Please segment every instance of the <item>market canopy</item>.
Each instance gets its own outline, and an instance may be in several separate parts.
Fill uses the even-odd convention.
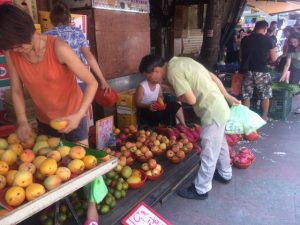
[[[266,13],[272,15],[276,14],[289,12],[296,11],[300,10],[300,4],[299,2],[291,1],[282,2],[276,1],[261,1],[251,0],[247,0],[247,5],[255,9]]]

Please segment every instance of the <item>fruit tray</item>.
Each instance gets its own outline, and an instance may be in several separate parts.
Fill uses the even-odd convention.
[[[183,161],[184,158],[174,158],[176,159],[172,158],[167,159],[172,163],[174,164],[178,164]]]
[[[146,180],[147,180],[147,175],[143,172],[145,171],[140,170],[142,175],[142,177],[141,182],[133,184],[128,183],[128,186],[132,189],[137,189],[143,186]]]
[[[252,163],[254,161],[248,161],[250,162],[246,164],[242,164],[240,163],[234,162],[234,166],[240,169],[245,169],[249,167]]]
[[[163,175],[164,171],[162,167],[160,174],[159,174],[155,176],[148,176],[147,174],[147,180],[151,180],[152,181],[160,179],[160,177]]]
[[[32,201],[25,202],[21,205],[15,208],[7,206],[7,205],[4,199],[5,193],[7,188],[0,191],[0,205],[9,210],[9,212],[4,216],[0,217],[0,224],[4,224],[9,225],[17,224],[52,204],[70,194],[92,181],[96,178],[108,172],[118,165],[118,159],[113,157],[113,158],[106,162],[102,163],[96,167],[86,171],[72,179],[63,183],[58,187],[54,189],[47,192],[36,199]]]

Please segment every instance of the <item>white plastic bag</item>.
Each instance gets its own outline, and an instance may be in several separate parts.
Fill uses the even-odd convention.
[[[249,108],[242,105],[237,105],[239,106],[232,106],[230,110],[231,110],[230,118],[229,119],[226,124],[225,129],[225,133],[230,134],[248,134],[255,131],[267,123],[258,115],[258,114],[250,110]]]

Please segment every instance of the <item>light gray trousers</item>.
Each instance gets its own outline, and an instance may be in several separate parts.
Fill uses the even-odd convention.
[[[197,193],[202,194],[206,193],[211,190],[212,186],[212,181],[214,173],[216,168],[221,176],[225,179],[231,179],[232,175],[232,168],[230,164],[229,148],[224,134],[225,126],[218,126],[214,121],[211,125],[202,126],[201,133],[201,143],[202,151],[200,155],[201,164],[200,166],[194,182],[196,187]]]

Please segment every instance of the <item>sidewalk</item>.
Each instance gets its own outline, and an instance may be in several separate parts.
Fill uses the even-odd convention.
[[[300,225],[300,115],[291,114],[288,121],[274,121],[269,123],[260,130],[261,139],[254,143],[245,142],[240,144],[240,146],[246,146],[252,149],[256,156],[256,161],[252,166],[245,170],[233,168],[233,178],[230,184],[226,185],[213,181],[213,187],[207,200],[188,200],[181,198],[175,194],[165,202],[161,206],[157,208],[158,212],[174,225]]]

